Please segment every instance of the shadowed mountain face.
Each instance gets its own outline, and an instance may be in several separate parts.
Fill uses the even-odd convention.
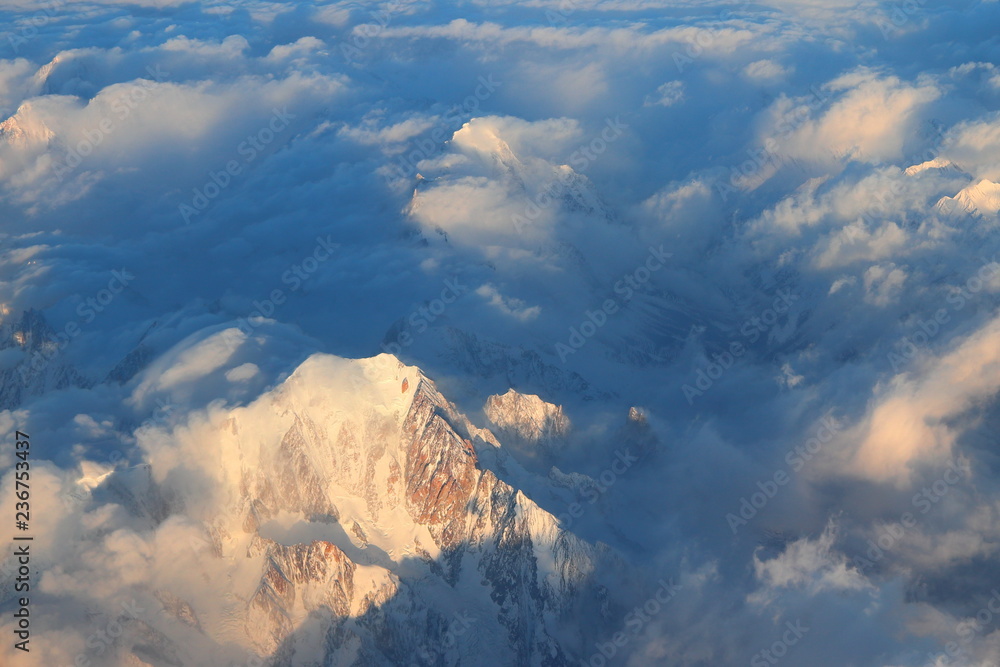
[[[1000,662],[1000,625],[994,573],[1000,565],[1000,82],[1000,1],[822,0],[473,0],[0,0],[0,516],[0,664],[33,667],[434,667],[578,665],[589,667],[996,667]],[[30,541],[30,565],[16,550]]]
[[[191,562],[196,571],[213,571],[233,582],[230,596],[210,602],[147,582],[136,585],[135,594],[158,611],[154,620],[116,646],[116,660],[136,656],[150,664],[205,664],[205,655],[224,655],[227,641],[245,645],[277,664],[396,665],[411,660],[420,665],[577,665],[591,637],[610,633],[615,617],[639,588],[637,575],[607,546],[587,543],[560,527],[557,519],[480,463],[479,451],[509,474],[517,466],[491,432],[474,427],[421,372],[389,355],[355,361],[317,354],[302,364],[283,383],[242,408],[216,414],[195,434],[186,425],[146,431],[139,441],[172,440],[147,466],[112,472],[96,481],[88,503],[115,498],[147,534],[162,533],[171,522],[191,522],[187,543],[178,542],[179,562]],[[156,635],[155,648],[141,638]],[[184,456],[199,451],[202,461]]]
[[[93,384],[60,357],[61,350],[71,341],[71,334],[64,332],[56,333],[50,326],[41,312],[34,310],[26,310],[18,318],[7,312],[3,314],[3,321],[0,325],[0,351],[7,351],[17,362],[0,370],[0,407],[7,409],[17,408],[30,397],[41,396],[48,392],[73,387],[86,387]]]

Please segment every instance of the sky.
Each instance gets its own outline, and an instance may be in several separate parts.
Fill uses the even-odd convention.
[[[94,475],[170,459],[158,433],[190,429],[216,411],[246,405],[282,382],[314,352],[359,359],[386,352],[422,369],[473,422],[484,426],[483,401],[512,387],[564,407],[574,432],[551,458],[516,452],[539,488],[556,468],[599,477],[615,461],[616,439],[631,406],[646,415],[656,450],[615,482],[573,530],[586,540],[607,542],[642,572],[683,582],[679,594],[614,658],[627,665],[847,665],[893,667],[1000,665],[1000,468],[996,435],[1000,419],[1000,236],[1000,3],[987,1],[773,0],[766,2],[611,0],[300,2],[181,0],[5,0],[0,7],[0,375],[0,492],[13,498],[16,430],[33,438],[38,563],[46,602],[99,609],[153,576],[171,582],[169,532],[189,529],[183,512],[150,533],[111,502],[86,509],[59,500]],[[38,621],[54,661],[71,658],[93,630],[84,623]],[[42,315],[35,348],[15,338],[25,311]],[[5,548],[17,531],[5,520],[0,533]]]

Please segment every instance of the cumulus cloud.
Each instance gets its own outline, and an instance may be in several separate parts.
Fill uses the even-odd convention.
[[[245,664],[252,639],[230,628],[196,627],[180,600],[219,619],[257,583],[239,566],[201,557],[213,512],[239,494],[226,420],[284,381],[315,351],[364,358],[388,349],[427,372],[474,422],[487,396],[514,388],[561,406],[575,428],[547,462],[514,457],[504,475],[544,510],[559,515],[630,446],[643,461],[606,488],[569,530],[610,547],[632,572],[681,581],[681,590],[616,656],[624,664],[733,665],[750,663],[797,622],[810,628],[788,652],[787,664],[931,667],[954,640],[959,665],[995,662],[1000,635],[985,617],[999,536],[995,440],[1000,380],[996,215],[1000,207],[1000,80],[987,26],[996,25],[999,5],[797,0],[729,4],[706,1],[309,3],[118,0],[64,3],[18,0],[0,7],[0,157],[0,497],[13,494],[18,429],[38,440],[32,471],[39,664],[70,664],[81,655],[98,662],[92,637],[133,601],[145,610],[106,656],[168,636],[178,650],[173,664]],[[624,616],[612,604],[604,612],[610,630]],[[584,662],[595,648],[579,645],[570,657]],[[0,630],[10,637],[9,598]]]
[[[788,154],[815,161],[848,158],[876,163],[897,160],[903,157],[907,141],[914,135],[930,104],[941,96],[940,87],[929,81],[909,84],[894,76],[881,76],[876,72],[863,68],[843,75],[825,84],[824,89],[801,101],[786,99],[775,105],[770,112],[770,121],[765,127],[765,136],[787,135]],[[819,107],[814,113],[810,107]]]
[[[655,93],[647,97],[644,106],[661,106],[668,107],[676,104],[684,99],[684,89],[683,82],[679,81],[671,81],[661,85],[656,89]]]
[[[940,358],[927,360],[926,367],[915,378],[908,373],[894,376],[876,398],[870,414],[858,431],[857,450],[852,461],[854,469],[860,474],[878,479],[905,479],[914,465],[930,462],[940,463],[952,454],[957,434],[949,418],[959,416],[978,402],[992,399],[1000,389],[1000,358],[997,353],[997,341],[1000,334],[1000,321],[993,319]]]

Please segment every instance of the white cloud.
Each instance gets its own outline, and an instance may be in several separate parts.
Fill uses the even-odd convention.
[[[680,102],[684,99],[684,86],[682,81],[671,81],[660,85],[656,90],[654,94],[647,97],[644,106],[662,106],[667,107],[672,106]]]
[[[784,78],[790,74],[790,70],[774,60],[758,60],[747,65],[744,70],[747,76],[756,80],[765,81]]]
[[[803,588],[812,596],[825,591],[858,591],[874,587],[853,567],[847,557],[833,548],[837,532],[837,525],[831,521],[816,539],[802,538],[787,545],[782,553],[774,558],[761,560],[755,552],[753,562],[755,576],[762,586],[747,599],[751,604],[765,607],[773,601],[773,597],[780,589]]]
[[[826,93],[835,97],[799,124],[796,118],[803,106],[792,106],[790,101],[774,107],[772,114],[775,125],[768,136],[786,133],[781,124],[793,130],[785,143],[790,154],[811,160],[824,161],[846,157],[874,163],[901,159],[907,140],[912,136],[927,113],[928,106],[943,94],[938,86],[928,82],[909,84],[893,76],[883,77],[870,70],[860,69],[837,78],[826,85]],[[815,99],[811,103],[821,102]]]
[[[845,442],[856,442],[849,465],[853,473],[876,480],[886,480],[901,483],[908,480],[915,466],[929,463],[940,464],[952,456],[960,429],[950,421],[980,402],[991,400],[1000,389],[1000,319],[993,319],[940,356],[927,358],[919,371],[900,373],[878,389],[869,413]],[[916,353],[923,357],[928,354],[919,348]]]
[[[542,309],[538,306],[528,306],[521,299],[506,297],[497,290],[495,286],[489,284],[485,284],[476,289],[476,293],[482,297],[493,307],[507,315],[521,321],[528,321],[537,318]]]
[[[514,385],[562,404],[580,430],[557,463],[563,471],[600,476],[624,435],[649,427],[643,458],[570,528],[622,551],[643,574],[678,573],[687,588],[618,657],[633,664],[746,664],[795,613],[817,621],[788,664],[923,666],[978,610],[978,591],[996,565],[998,528],[992,432],[1000,383],[999,275],[969,282],[999,249],[990,182],[1000,182],[999,76],[982,27],[997,24],[996,2],[962,8],[921,6],[883,34],[892,3],[798,0],[753,4],[653,0],[358,4],[149,0],[64,3],[17,0],[0,9],[8,35],[0,35],[0,123],[8,119],[0,145],[0,345],[8,345],[21,312],[35,307],[68,342],[47,366],[54,375],[30,392],[8,377],[0,398],[0,465],[14,464],[13,432],[27,424],[43,446],[33,466],[40,585],[48,601],[37,614],[38,660],[70,665],[124,597],[135,596],[160,619],[170,592],[220,619],[254,581],[242,567],[195,552],[238,466],[225,439],[227,420],[319,350],[360,358],[409,333],[399,350],[469,404]],[[912,498],[954,459],[964,478],[870,570],[859,572],[850,558],[913,507]],[[246,662],[244,631],[204,627],[179,644],[183,664]],[[141,488],[145,475],[191,501],[149,523],[102,485],[112,478]],[[231,177],[219,176],[243,145],[286,106],[296,122]],[[722,518],[781,469],[791,477],[737,536]],[[544,471],[510,466],[510,480],[558,514],[566,489],[551,487]],[[815,435],[814,421],[832,412],[845,428],[798,472],[785,459]],[[553,350],[610,303],[616,312],[564,362]],[[137,279],[100,309],[84,310],[124,265]],[[995,653],[1000,634],[977,631],[963,650],[970,665]],[[900,363],[897,356],[942,307],[950,318]],[[961,192],[981,203],[979,216],[934,207]],[[469,287],[440,314],[433,308],[447,279]],[[0,372],[13,371],[31,352],[16,346],[0,350]],[[177,211],[207,189],[213,194],[189,225]],[[649,272],[650,247],[673,253],[667,266]],[[648,421],[619,430],[632,405],[642,405]],[[91,141],[85,157],[59,179],[68,154]],[[612,118],[628,127],[612,142],[600,137]],[[500,83],[486,95],[475,95],[484,78]],[[67,492],[97,498],[63,506]],[[779,294],[791,295],[791,308],[777,312]],[[588,645],[605,640],[582,624]],[[707,385],[689,401],[681,387]]]

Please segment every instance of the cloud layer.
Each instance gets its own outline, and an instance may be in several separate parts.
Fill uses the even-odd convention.
[[[200,539],[198,512],[182,510],[149,526],[119,496],[78,503],[115,470],[139,496],[171,470],[176,489],[204,489],[215,459],[180,464],[185,443],[208,441],[219,417],[279,384],[314,351],[363,358],[388,350],[427,373],[475,422],[487,396],[514,388],[563,406],[575,430],[554,461],[559,471],[598,477],[611,463],[630,406],[643,409],[652,453],[572,528],[587,540],[607,542],[644,573],[681,580],[682,590],[613,660],[630,665],[773,665],[762,652],[791,664],[900,667],[987,666],[1000,661],[1000,619],[991,607],[1000,535],[998,483],[1000,121],[996,2],[774,1],[766,4],[655,1],[486,3],[218,2],[207,0],[107,0],[59,3],[18,0],[0,12],[0,300],[2,304],[0,498],[13,498],[16,430],[39,441],[33,472],[36,560],[39,569],[38,664],[70,664],[80,653],[100,661],[90,637],[124,613],[122,603],[154,608],[143,590],[165,590],[207,606],[224,604],[199,582],[224,579],[175,545]],[[246,640],[216,627],[192,651],[218,661],[246,660]],[[547,501],[552,467],[526,456],[525,492],[556,516],[566,509]],[[0,632],[11,636],[10,595],[5,587]]]

